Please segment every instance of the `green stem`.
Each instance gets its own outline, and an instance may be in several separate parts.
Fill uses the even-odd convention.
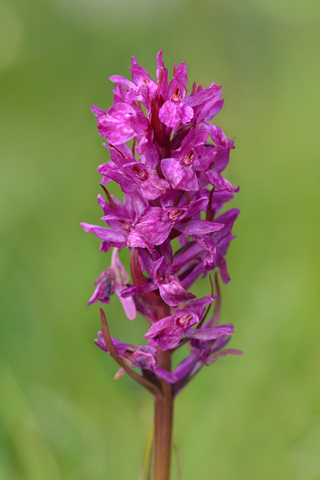
[[[173,388],[161,380],[161,390],[158,394],[154,395],[155,401],[155,425],[154,448],[154,476],[153,480],[170,480],[171,448],[172,429],[173,417]],[[157,359],[158,365],[169,371],[171,370],[171,352],[164,352],[159,349],[157,353]]]

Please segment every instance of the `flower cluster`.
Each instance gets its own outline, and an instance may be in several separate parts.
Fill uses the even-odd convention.
[[[108,326],[102,311],[102,332],[98,333],[97,345],[111,354],[122,368],[118,375],[126,371],[152,392],[161,381],[173,386],[175,393],[181,390],[203,365],[210,365],[223,355],[242,353],[238,350],[224,349],[233,332],[233,325],[219,325],[220,293],[216,274],[216,294],[211,281],[211,294],[198,299],[189,290],[199,276],[217,269],[224,283],[230,281],[225,256],[230,242],[234,237],[230,231],[240,211],[236,207],[219,214],[221,210],[238,189],[221,175],[228,163],[230,150],[234,148],[234,139],[228,139],[219,127],[209,122],[222,109],[221,87],[213,83],[208,89],[194,83],[191,92],[187,94],[187,68],[184,62],[174,66],[172,80],[168,82],[168,72],[164,65],[161,50],[157,57],[157,82],[132,58],[132,81],[117,75],[109,78],[115,84],[113,105],[106,111],[94,106],[92,110],[96,116],[99,132],[106,140],[105,147],[109,150],[111,160],[99,166],[98,170],[102,176],[101,184],[105,195],[99,195],[98,200],[103,212],[102,220],[108,226],[99,226],[82,223],[84,230],[97,236],[101,241],[100,251],[106,252],[113,246],[111,266],[98,277],[95,291],[89,302],[108,303],[111,295],[116,293],[128,318],[133,321],[138,311],[148,321],[147,344],[138,347],[118,341],[110,336]],[[171,372],[158,363],[159,352],[172,352],[185,343],[189,344],[190,354]],[[112,180],[117,182],[124,193],[123,203],[109,192],[105,186]],[[130,250],[131,280],[120,260],[119,253],[125,248]],[[208,314],[213,301],[215,305],[213,316]],[[135,373],[134,367],[141,368],[142,375]]]

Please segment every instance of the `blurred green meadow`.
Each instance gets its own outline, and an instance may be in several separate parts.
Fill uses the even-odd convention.
[[[222,322],[236,324],[231,347],[245,350],[243,357],[227,357],[201,372],[176,401],[174,438],[182,460],[182,480],[198,478],[205,480],[320,480],[320,437],[319,200],[320,3],[315,1],[255,0],[198,1],[168,0],[0,0],[0,84],[1,106],[0,244],[1,316],[0,357],[0,480],[136,480],[153,409],[151,396],[126,377],[113,381],[118,366],[92,343],[99,328],[98,304],[86,308],[96,277],[109,266],[110,254],[99,253],[99,240],[81,230],[78,222],[98,223],[101,213],[95,197],[100,191],[97,166],[108,159],[89,107],[92,103],[107,110],[112,102],[112,84],[107,78],[113,74],[128,76],[131,54],[155,78],[156,56],[159,49],[170,72],[175,62],[187,62],[189,82],[222,84],[225,106],[215,119],[229,137],[236,137],[236,150],[232,151],[227,178],[242,189],[231,204],[242,209],[235,227],[236,238],[227,256],[232,282],[223,288]],[[131,343],[140,343],[147,326],[143,320],[127,321],[116,297],[105,309],[113,335]],[[209,293],[208,280],[199,281],[193,291],[198,294]]]

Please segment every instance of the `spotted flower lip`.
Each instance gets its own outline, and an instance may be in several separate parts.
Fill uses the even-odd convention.
[[[148,339],[149,345],[160,348],[165,351],[177,347],[184,334],[195,331],[191,327],[197,324],[200,320],[204,312],[205,307],[211,303],[214,299],[213,297],[210,296],[190,301],[181,308],[177,309],[173,315],[164,318],[153,324],[145,335],[144,338]]]
[[[223,224],[208,222],[204,220],[191,220],[185,224],[183,221],[190,213],[191,209],[191,203],[189,208],[182,208],[166,207],[163,209],[160,207],[148,207],[143,215],[139,219],[133,229],[145,240],[155,245],[161,245],[168,237],[173,228],[181,232],[191,236],[197,236],[218,231],[223,228]]]
[[[98,128],[100,135],[105,137],[108,142],[115,145],[120,145],[132,139],[136,135],[142,134],[148,129],[148,122],[140,109],[135,109],[126,103],[115,103],[108,111],[97,116]],[[93,113],[97,112],[96,107],[92,106]]]
[[[184,62],[181,62],[176,69],[174,76],[168,88],[168,98],[159,110],[159,119],[168,127],[175,129],[180,123],[185,124],[191,121],[194,115],[193,109],[185,103],[187,76],[187,68]]]
[[[111,337],[107,320],[101,312],[102,332],[98,332],[97,345],[112,356],[121,367],[116,379],[124,371],[155,395],[163,384],[171,385],[175,396],[204,365],[210,365],[228,354],[237,355],[242,351],[226,347],[235,333],[232,324],[220,324],[221,297],[217,274],[226,285],[231,280],[225,258],[230,244],[235,237],[232,230],[239,213],[237,208],[224,208],[240,189],[223,176],[234,147],[234,138],[229,138],[216,123],[215,117],[223,106],[221,86],[213,82],[206,88],[195,83],[189,89],[187,66],[183,61],[174,66],[171,78],[159,51],[157,58],[155,79],[140,65],[135,57],[131,57],[130,78],[114,74],[109,78],[113,84],[113,104],[107,110],[94,106],[90,107],[96,117],[98,132],[105,139],[103,143],[107,157],[98,167],[102,191],[98,196],[98,203],[102,210],[101,224],[81,223],[82,228],[99,238],[102,256],[112,249],[111,265],[105,265],[95,284],[95,290],[87,304],[99,303],[108,304],[112,295],[118,297],[126,317],[133,321],[139,312],[147,321],[148,327],[142,345],[134,346]],[[161,354],[170,355],[184,344],[188,344],[189,353],[171,373],[162,367]],[[192,286],[199,277],[206,278],[203,296],[199,298],[194,294]],[[123,194],[123,201],[108,192],[109,187],[114,181]]]
[[[204,143],[209,135],[206,129],[199,129],[191,128],[189,132],[183,140],[180,147],[174,152],[172,158],[164,158],[161,162],[161,168],[165,177],[174,189],[178,188],[184,191],[199,191],[199,186],[196,172],[194,167],[200,162],[200,158],[203,151]]]
[[[142,163],[137,163],[134,159],[134,161],[126,163],[120,168],[115,164],[110,162],[99,167],[99,172],[104,176],[103,183],[107,183],[110,179],[116,181],[120,186],[123,192],[128,193],[132,193],[140,190],[140,194],[147,200],[154,200],[160,197],[168,190],[169,186],[168,182],[158,176],[154,170],[150,170]]]
[[[165,351],[177,347],[185,332],[187,330],[192,326],[196,324],[199,320],[198,316],[193,312],[181,309],[179,312],[171,316],[166,317],[154,323],[144,337],[149,340],[149,345],[160,348]]]

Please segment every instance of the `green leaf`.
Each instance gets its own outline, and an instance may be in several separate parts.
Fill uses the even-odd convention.
[[[149,430],[144,451],[139,475],[139,480],[152,480],[151,477],[151,472],[152,458],[154,439],[154,420],[153,420],[149,429]]]

